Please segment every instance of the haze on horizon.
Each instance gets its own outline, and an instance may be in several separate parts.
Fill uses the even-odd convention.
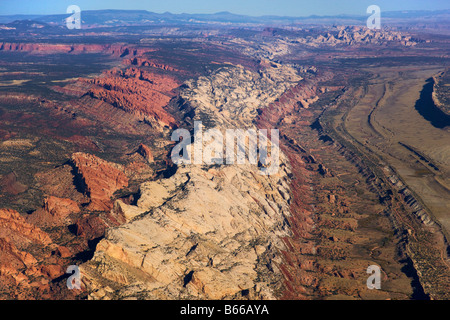
[[[365,15],[368,6],[374,4],[380,6],[381,10],[386,11],[425,10],[439,10],[450,9],[450,2],[446,0],[433,0],[429,1],[417,0],[399,0],[395,1],[389,0],[319,0],[314,2],[302,0],[229,0],[225,1],[209,0],[168,0],[164,1],[148,0],[107,0],[61,0],[57,1],[51,0],[1,0],[0,5],[0,15],[29,14],[36,14],[41,15],[66,13],[66,8],[73,4],[78,5],[83,10],[119,9],[128,10],[145,10],[160,13],[167,12],[176,13],[214,13],[226,11],[236,14],[255,16],[268,15],[291,16],[304,16],[317,15],[321,16],[347,14]]]

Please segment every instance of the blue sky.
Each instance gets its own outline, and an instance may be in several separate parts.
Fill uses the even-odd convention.
[[[220,1],[216,0],[0,0],[0,15],[15,14],[48,14],[65,13],[68,6],[72,4],[78,5],[83,10],[106,9],[140,9],[161,13],[167,11],[174,13],[213,13],[223,11],[229,11],[233,13],[250,15],[255,16],[268,15],[308,16],[313,14],[320,15],[353,14],[365,15],[367,6],[374,4],[379,5],[382,11],[421,10],[429,10],[450,9],[450,0],[444,0],[224,0]]]

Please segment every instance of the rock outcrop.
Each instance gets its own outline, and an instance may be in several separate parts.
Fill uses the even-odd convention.
[[[47,283],[45,282],[33,282],[28,276],[39,276],[39,272],[36,267],[37,261],[30,253],[19,250],[9,238],[0,237],[0,248],[1,252],[0,259],[0,284],[2,288],[0,292],[8,294],[11,298],[15,297],[24,299],[29,298],[30,289],[35,288],[41,291],[46,287]]]
[[[133,57],[135,58],[125,59],[124,62],[126,64],[138,66],[147,66],[163,70],[174,72],[179,72],[181,71],[169,65],[164,64],[153,61],[150,59],[143,57]]]
[[[120,57],[129,55],[136,56],[153,50],[150,48],[139,48],[124,44],[109,44],[105,45],[99,44],[63,44],[41,43],[31,42],[33,43],[20,43],[0,42],[0,51],[13,51],[51,54],[52,53],[104,53]]]
[[[33,243],[37,243],[45,246],[51,244],[52,241],[48,235],[39,228],[34,225],[29,223],[16,211],[8,209],[0,209],[0,237],[6,238],[5,237],[9,238],[18,246],[22,248],[28,245]]]
[[[290,216],[289,203],[291,198],[288,185],[290,172],[285,156],[281,154],[279,171],[272,175],[261,175],[258,166],[248,163],[240,165],[184,164],[170,178],[146,182],[140,185],[140,195],[135,206],[116,201],[113,212],[124,217],[128,222],[118,227],[108,229],[103,240],[97,245],[93,259],[81,266],[85,286],[93,299],[145,297],[159,299],[200,298],[214,299],[233,298],[275,298],[282,286],[279,250],[285,248],[281,238],[291,234],[285,219]],[[251,124],[257,114],[257,109],[276,100],[277,96],[301,78],[288,67],[268,70],[260,74],[249,71],[241,67],[230,66],[211,75],[187,83],[181,95],[188,121],[207,120],[207,126],[221,130],[239,128],[256,128]],[[230,115],[240,113],[239,119]]]
[[[126,111],[135,114],[143,120],[157,127],[162,127],[167,126],[171,128],[175,126],[175,121],[173,117],[162,108],[168,104],[174,94],[173,90],[180,85],[174,78],[144,71],[134,68],[130,68],[123,71],[116,70],[105,72],[102,77],[81,80],[91,85],[88,94],[97,99],[102,100]]]
[[[44,203],[43,208],[41,208],[32,213],[28,218],[27,221],[34,224],[34,225],[52,227],[66,224],[68,216],[73,213],[79,213],[80,209],[78,205],[74,200],[68,199],[58,198],[53,196],[49,196],[44,199]]]
[[[296,42],[305,44],[309,46],[330,45],[328,46],[345,45],[374,44],[378,44],[395,43],[404,46],[409,47],[417,45],[419,40],[412,38],[412,36],[404,34],[398,31],[382,29],[381,30],[355,26],[338,26],[338,27],[316,37],[308,36],[305,38],[300,38],[296,39]]]
[[[79,152],[72,155],[71,160],[76,168],[77,171],[79,187],[87,194],[90,199],[88,209],[92,211],[108,211],[112,206],[111,196],[112,197],[114,192],[128,185],[128,178],[123,172],[123,168],[119,165],[108,162],[93,155]]]
[[[69,256],[67,248],[59,246],[52,241],[49,234],[29,221],[16,211],[8,209],[0,209],[0,293],[12,299],[49,299],[57,294],[55,283],[53,281],[63,275],[67,262],[63,260]],[[70,292],[66,292],[59,297],[73,297]],[[50,200],[49,208],[53,208],[52,200]],[[53,253],[59,252],[59,256]]]
[[[152,163],[154,160],[153,155],[150,148],[146,145],[141,143],[138,148],[137,152],[144,157],[144,158],[147,162]]]
[[[441,110],[448,116],[450,116],[450,91],[449,87],[450,77],[450,69],[446,69],[446,70],[437,75],[432,78],[434,82],[433,86],[432,99],[436,106]]]

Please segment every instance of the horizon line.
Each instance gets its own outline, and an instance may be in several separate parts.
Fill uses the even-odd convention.
[[[108,11],[113,11],[144,12],[158,14],[187,15],[206,15],[229,14],[237,16],[241,16],[257,18],[268,17],[291,18],[298,18],[321,17],[364,17],[367,15],[361,15],[349,13],[342,13],[334,15],[322,15],[314,14],[302,16],[275,15],[260,15],[256,16],[252,15],[238,13],[234,13],[229,11],[221,11],[210,13],[189,13],[185,12],[179,13],[173,13],[169,11],[159,12],[142,9],[90,9],[86,10],[80,10],[83,12]],[[23,16],[46,16],[65,15],[69,15],[69,13],[49,13],[45,14],[35,13],[16,13],[14,14],[0,14],[0,17]],[[450,8],[448,9],[422,10],[397,10],[383,11],[386,13],[400,13],[423,12],[430,12],[449,11],[450,13]]]

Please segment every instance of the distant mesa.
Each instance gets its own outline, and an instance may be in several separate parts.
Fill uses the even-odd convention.
[[[145,48],[136,48],[132,46],[123,44],[59,44],[40,42],[42,43],[31,42],[33,43],[23,42],[18,43],[12,42],[0,42],[0,51],[14,51],[38,53],[70,53],[74,54],[79,53],[104,53],[119,57],[139,55],[152,50]]]

